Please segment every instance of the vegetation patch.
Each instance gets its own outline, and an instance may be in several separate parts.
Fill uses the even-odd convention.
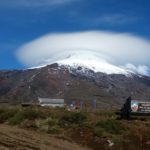
[[[80,112],[72,112],[62,117],[59,122],[59,125],[63,127],[67,127],[74,124],[81,124],[85,122],[87,118],[87,117],[84,113]]]
[[[47,132],[50,134],[59,134],[60,132],[60,127],[58,126],[51,126],[53,127],[49,127]]]
[[[116,120],[116,115],[115,117],[114,111],[100,110],[77,110],[69,111],[65,109],[56,108],[42,107],[30,107],[26,108],[18,107],[0,107],[0,123],[4,123],[6,124],[18,126],[21,128],[27,128],[32,129],[28,131],[39,130],[41,134],[42,131],[49,134],[55,134],[55,136],[64,136],[71,140],[80,144],[88,146],[96,150],[103,149],[107,149],[110,143],[108,141],[112,142],[114,144],[113,147],[115,149],[121,149],[124,144],[131,142],[135,148],[135,144],[139,143],[138,148],[141,143],[141,136],[145,143],[149,143],[149,136],[150,134],[149,129],[150,125],[150,121],[147,117],[147,121],[135,120],[130,121],[120,120]],[[129,149],[132,149],[131,145]]]
[[[1,108],[0,111],[0,123],[4,123],[5,122],[10,118],[11,118],[16,114],[18,110],[14,108]]]
[[[17,112],[13,117],[9,119],[8,123],[11,125],[17,125],[21,123],[24,119],[23,113],[19,112]]]
[[[109,117],[114,118],[115,116],[115,112],[109,110],[105,111],[107,110],[101,110],[97,112],[96,111],[96,115],[102,116],[104,117],[108,117],[111,118]]]
[[[109,119],[105,120],[102,120],[97,122],[96,127],[100,127],[104,129],[106,133],[107,132],[113,134],[121,134],[122,131],[125,130],[125,129],[121,122],[118,121],[113,119]]]

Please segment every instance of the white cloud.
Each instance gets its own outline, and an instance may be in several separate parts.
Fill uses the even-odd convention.
[[[143,65],[139,65],[137,68],[137,71],[139,74],[143,74],[148,76],[149,74],[149,68],[148,67]]]
[[[52,63],[74,54],[74,52],[79,53],[83,51],[96,55],[100,59],[104,59],[108,62],[118,66],[124,66],[129,69],[135,72],[141,73],[147,75],[148,73],[148,67],[150,63],[150,58],[149,60],[150,52],[150,41],[141,37],[128,33],[120,33],[101,31],[90,31],[86,32],[66,33],[60,33],[48,34],[44,36],[30,42],[24,45],[18,50],[17,55],[20,60],[27,66],[31,67],[32,66],[42,65],[48,61],[48,63]]]
[[[149,76],[149,71],[150,71],[148,67],[144,65],[140,65],[136,66],[132,64],[125,64],[127,65],[123,66],[123,68],[127,69],[134,72],[134,73],[143,74]]]

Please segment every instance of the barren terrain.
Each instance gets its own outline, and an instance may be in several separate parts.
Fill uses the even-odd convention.
[[[78,146],[78,145],[70,141],[68,141],[62,137],[57,137],[41,132],[34,131],[22,129],[15,127],[10,126],[2,124],[0,124],[0,150],[86,150],[89,148],[83,148],[82,146]]]

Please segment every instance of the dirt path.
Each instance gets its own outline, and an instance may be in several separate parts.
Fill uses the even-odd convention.
[[[1,124],[0,125],[0,150],[87,150],[87,148],[84,148],[63,138],[64,137],[57,137],[51,136],[45,133],[33,131],[23,130],[25,129],[20,129],[16,127],[9,126]]]

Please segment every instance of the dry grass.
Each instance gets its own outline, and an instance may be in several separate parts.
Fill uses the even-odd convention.
[[[117,120],[114,111],[108,110],[84,110],[77,112],[76,111],[72,112],[59,108],[55,109],[36,107],[27,108],[13,107],[9,107],[7,108],[0,108],[0,117],[1,121],[0,128],[0,150],[15,149],[23,149],[27,150],[31,149],[48,150],[58,149],[65,150],[73,150],[88,149],[80,146],[88,147],[95,150],[106,150],[110,149],[115,150],[150,150],[150,118],[147,118],[147,120],[143,121],[139,119],[129,120],[131,121],[121,120]],[[108,145],[107,140],[111,140],[114,144],[111,148]]]
[[[42,150],[86,150],[89,148],[85,148],[76,144],[73,142],[71,142],[63,137],[59,137],[51,136],[45,133],[41,132],[34,131],[22,129],[18,129],[17,127],[13,127],[6,125],[2,124],[4,125],[0,125],[0,149],[3,150]]]

